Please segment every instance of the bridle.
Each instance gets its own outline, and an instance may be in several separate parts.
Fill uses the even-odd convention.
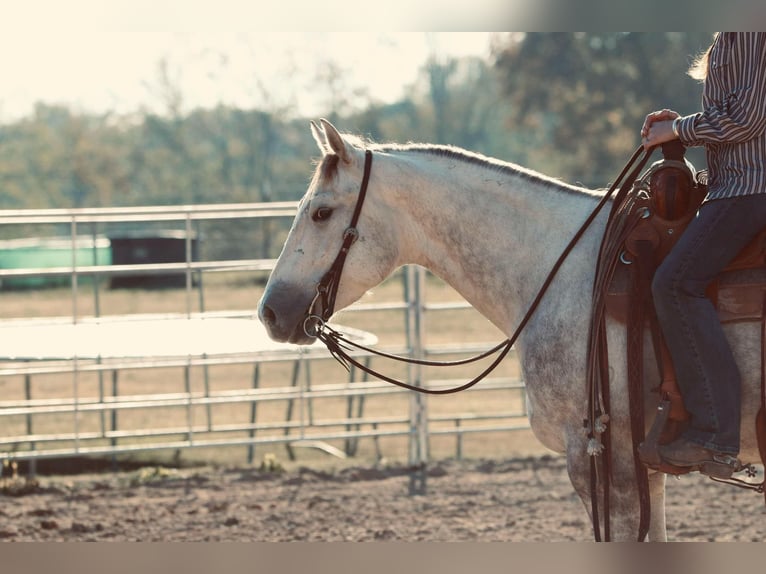
[[[338,254],[329,269],[320,280],[316,287],[316,293],[309,306],[303,324],[304,332],[311,337],[318,337],[326,328],[326,323],[333,314],[340,279],[349,249],[358,238],[359,233],[356,227],[365,200],[372,164],[372,154],[371,150],[366,150],[363,176],[355,208],[349,225],[344,231],[342,244]],[[315,314],[314,309],[317,302],[321,302],[321,315]]]
[[[310,337],[316,337],[325,344],[332,356],[348,369],[352,365],[377,378],[403,388],[421,393],[437,395],[456,393],[467,389],[479,382],[495,369],[508,353],[531,318],[559,269],[569,254],[625,177],[617,196],[626,194],[653,151],[648,150],[626,179],[626,174],[636,161],[644,148],[639,147],[595,208],[567,245],[553,266],[535,298],[511,337],[485,352],[473,357],[455,361],[432,361],[394,355],[370,348],[350,340],[327,324],[334,311],[335,302],[340,279],[348,252],[359,236],[357,226],[368,188],[373,155],[370,149],[365,151],[364,172],[355,208],[349,225],[343,233],[343,241],[339,252],[331,266],[316,286],[316,294],[307,309],[303,325],[304,332]],[[469,364],[499,353],[490,365],[472,380],[456,387],[445,389],[430,389],[419,387],[391,378],[368,367],[349,354],[354,348],[388,359],[418,365],[443,367]],[[315,306],[321,301],[321,314],[315,313]]]

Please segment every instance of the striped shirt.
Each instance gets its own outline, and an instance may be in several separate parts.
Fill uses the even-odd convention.
[[[705,81],[702,99],[703,111],[681,118],[678,124],[678,132],[682,143],[687,146],[705,146],[709,189],[706,200],[766,193],[766,33],[720,33],[714,41],[709,54],[708,72]]]

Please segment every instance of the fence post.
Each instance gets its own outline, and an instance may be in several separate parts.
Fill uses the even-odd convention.
[[[421,393],[411,392],[410,404],[409,466],[414,470],[410,476],[409,491],[410,495],[426,493],[426,466],[428,459],[428,431],[427,396]],[[424,355],[422,314],[423,309],[422,288],[424,270],[421,266],[408,265],[405,272],[405,295],[407,303],[407,345],[412,358],[422,359]],[[408,364],[408,377],[411,384],[418,386],[423,385],[422,366],[413,364]]]
[[[192,248],[192,240],[191,235],[192,231],[191,218],[191,212],[187,209],[185,221],[185,266],[185,282],[186,304],[187,318],[191,318],[192,308],[192,271],[191,267],[193,255]]]
[[[32,401],[32,392],[31,375],[25,373],[24,377],[25,395],[26,401]],[[33,479],[36,475],[36,471],[37,465],[36,466],[37,459],[33,458],[29,461],[28,476]],[[32,414],[28,413],[26,416],[26,431],[28,436],[32,435],[33,431]],[[30,442],[30,450],[36,450],[36,442]]]
[[[258,399],[255,395],[250,402],[250,423],[251,427],[249,431],[249,435],[251,439],[255,439],[256,431],[255,427],[257,420],[257,413]],[[252,388],[257,390],[260,386],[260,362],[256,361],[254,365]],[[247,463],[252,464],[254,460],[255,452],[255,443],[251,442],[248,446]]]
[[[114,408],[116,405],[117,399],[119,395],[119,369],[113,369],[111,377],[112,383],[112,389],[113,407],[111,410],[111,435],[110,444],[116,451],[117,443],[117,439],[116,435],[118,430],[118,409]],[[113,451],[112,456],[112,464],[113,470],[117,471],[117,458]]]
[[[77,253],[77,241],[78,231],[76,215],[72,214],[70,221],[71,259],[71,280],[72,302],[72,324],[77,325],[79,321],[78,300],[78,276]],[[79,421],[80,423],[79,400],[79,362],[76,348],[72,357],[72,380],[74,404],[73,423],[75,436],[74,447],[75,453],[79,453],[80,442]]]

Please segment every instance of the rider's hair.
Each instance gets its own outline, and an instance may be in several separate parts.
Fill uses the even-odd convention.
[[[701,82],[704,82],[707,76],[709,63],[709,57],[712,46],[712,43],[705,51],[698,55],[692,63],[688,71],[689,76]],[[717,37],[718,33],[714,33],[714,39]]]

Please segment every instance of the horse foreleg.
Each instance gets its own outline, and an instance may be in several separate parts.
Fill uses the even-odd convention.
[[[613,473],[609,491],[609,541],[637,541],[640,521],[640,509],[638,491],[632,459],[615,456],[613,462]],[[591,474],[591,461],[585,450],[585,444],[575,446],[570,445],[567,452],[567,467],[571,483],[581,499],[593,524],[593,516]],[[648,538],[652,541],[662,541],[666,540],[664,506],[664,474],[650,474],[649,483],[651,510]],[[606,538],[603,490],[604,481],[600,480],[596,491],[597,497],[598,523],[602,541]],[[601,463],[597,460],[597,466]]]
[[[592,524],[594,524],[591,500],[590,463],[590,457],[584,455],[586,446],[584,443],[574,446],[570,443],[567,449],[567,470],[570,481],[574,489],[580,498],[583,504]],[[603,515],[599,512],[598,522],[600,530],[603,528]],[[591,536],[593,540],[593,531],[591,528]]]
[[[635,536],[631,537],[628,533],[637,532],[638,524],[638,516],[632,516],[630,512],[626,513],[627,508],[619,486],[616,482],[612,481],[610,488],[610,509],[608,537],[604,513],[603,480],[597,480],[596,489],[596,501],[597,521],[594,521],[593,488],[591,477],[591,457],[586,454],[586,442],[578,440],[575,445],[570,441],[567,450],[567,469],[571,484],[579,496],[591,521],[591,536],[597,540],[628,541],[635,540]],[[600,460],[596,459],[596,472],[600,472]],[[594,529],[597,525],[600,537],[596,537]]]

